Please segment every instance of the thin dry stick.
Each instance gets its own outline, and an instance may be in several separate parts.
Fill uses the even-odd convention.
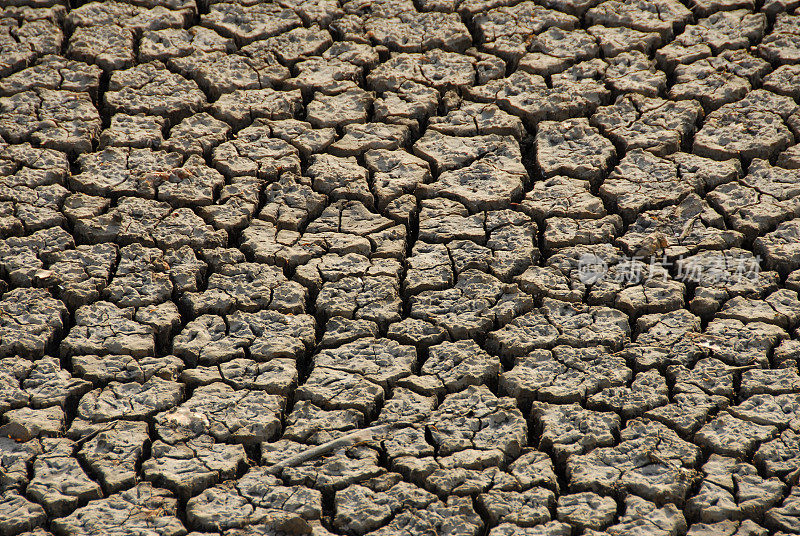
[[[285,468],[297,466],[305,462],[323,455],[338,448],[349,447],[359,443],[372,441],[376,437],[394,427],[392,424],[383,424],[361,429],[328,442],[308,449],[296,455],[281,461],[267,468],[268,473],[277,475]]]

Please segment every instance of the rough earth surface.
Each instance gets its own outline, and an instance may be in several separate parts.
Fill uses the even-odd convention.
[[[786,536],[800,529],[800,0],[0,0],[0,536]],[[337,446],[292,466],[274,466],[331,441]]]

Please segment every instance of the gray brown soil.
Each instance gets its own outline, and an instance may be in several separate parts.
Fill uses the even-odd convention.
[[[800,0],[0,0],[0,536],[401,536],[786,536],[800,529]],[[273,465],[361,430],[359,438],[297,465]]]

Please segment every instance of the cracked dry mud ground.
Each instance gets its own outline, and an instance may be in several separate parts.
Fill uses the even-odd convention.
[[[800,0],[122,0],[0,0],[0,536],[258,536],[293,534],[365,536],[779,536],[800,531]],[[271,466],[316,446],[380,425],[379,435],[277,472]]]

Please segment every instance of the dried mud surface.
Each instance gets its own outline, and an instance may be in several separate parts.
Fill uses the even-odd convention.
[[[261,536],[287,534],[374,536],[774,536],[800,533],[800,0],[164,0],[7,0],[0,2],[0,536]],[[275,470],[277,462],[360,431],[380,430],[298,465]]]

